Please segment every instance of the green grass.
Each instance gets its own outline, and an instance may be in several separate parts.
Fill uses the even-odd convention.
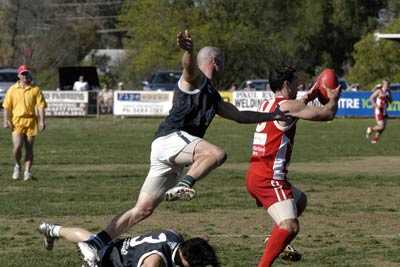
[[[49,119],[47,130],[37,138],[34,171],[35,180],[30,182],[12,181],[10,177],[12,168],[10,135],[6,130],[1,131],[0,172],[0,266],[81,266],[74,246],[66,242],[58,242],[54,251],[48,252],[41,247],[41,240],[35,229],[42,220],[64,224],[82,226],[94,231],[101,230],[112,217],[133,205],[148,168],[151,141],[160,119],[115,119],[111,117],[103,117],[98,120],[94,118],[80,119]],[[356,169],[349,175],[340,174],[339,169],[344,161],[368,157],[374,165],[376,155],[384,159],[400,157],[400,121],[391,119],[379,145],[369,145],[363,136],[365,128],[374,121],[365,119],[338,119],[330,123],[299,123],[293,159],[293,163],[321,162],[339,172],[308,173],[307,169],[291,172],[292,182],[308,194],[309,204],[301,221],[301,231],[294,244],[304,255],[304,260],[291,266],[400,266],[399,202],[398,193],[400,182],[398,175],[389,175],[383,170],[365,174],[365,170]],[[195,186],[199,193],[198,198],[188,202],[162,203],[153,216],[133,228],[131,234],[162,228],[175,228],[191,236],[208,235],[211,243],[216,246],[223,266],[242,267],[255,266],[262,252],[264,236],[269,232],[271,221],[263,210],[256,207],[254,202],[247,193],[243,182],[255,125],[242,125],[216,118],[209,130],[206,139],[224,148],[228,154],[228,161]],[[274,266],[287,266],[284,262],[278,260]]]

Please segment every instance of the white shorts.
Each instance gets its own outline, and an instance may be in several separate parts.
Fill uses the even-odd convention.
[[[278,225],[283,221],[289,219],[295,219],[298,217],[297,212],[297,204],[296,204],[300,199],[302,194],[305,194],[297,188],[293,186],[292,187],[293,198],[277,202],[270,206],[267,210],[268,214],[273,218],[274,222]]]
[[[141,189],[141,191],[159,197],[163,196],[166,191],[176,185],[179,178],[185,165],[190,165],[193,161],[191,156],[187,163],[181,161],[179,165],[175,162],[175,158],[182,153],[193,155],[194,151],[196,145],[204,139],[200,138],[189,134],[183,131],[178,131],[165,136],[159,137],[153,141],[151,146],[150,169]]]

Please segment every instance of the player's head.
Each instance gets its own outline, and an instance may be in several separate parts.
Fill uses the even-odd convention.
[[[382,87],[381,85],[382,89],[382,90],[386,91],[387,90],[390,88],[390,81],[388,79],[384,79],[382,82]]]
[[[30,71],[28,67],[25,65],[20,65],[17,70],[19,80],[23,83],[30,84],[32,80],[32,76]]]
[[[296,98],[296,96],[298,88],[298,79],[296,75],[295,76],[296,70],[294,67],[290,66],[282,66],[277,68],[270,71],[268,76],[270,88],[274,93],[282,91],[284,91],[290,99]]]
[[[189,267],[203,267],[207,266],[218,267],[219,265],[218,259],[214,249],[207,241],[201,238],[193,238],[185,241],[181,244],[180,249],[181,254],[183,258],[182,260],[182,266]]]
[[[200,49],[200,50],[197,55],[197,65],[198,63],[200,69],[205,66],[208,67],[212,67],[213,71],[216,72],[222,72],[224,69],[224,56],[222,50],[216,47],[207,46]]]

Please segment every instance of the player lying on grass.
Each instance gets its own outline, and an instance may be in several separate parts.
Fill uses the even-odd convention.
[[[340,93],[340,87],[334,89],[326,88],[328,94],[329,102],[321,107],[307,106],[308,99],[296,100],[297,90],[299,82],[295,74],[295,68],[283,67],[271,72],[269,76],[270,87],[275,94],[275,99],[270,101],[263,101],[259,109],[264,112],[273,112],[279,105],[283,111],[288,111],[292,118],[284,122],[276,121],[264,122],[257,125],[252,146],[252,153],[246,179],[248,192],[255,199],[258,206],[262,206],[272,218],[275,224],[266,242],[264,252],[257,267],[270,267],[274,261],[296,236],[299,230],[299,223],[298,218],[305,209],[307,200],[305,194],[289,183],[287,168],[291,157],[296,129],[296,124],[299,119],[315,121],[326,121],[334,118]],[[302,256],[292,248],[288,248],[283,256],[291,260],[299,260]],[[313,90],[317,90],[315,85],[307,96],[312,95]]]
[[[101,257],[96,266],[101,267],[166,267],[178,266],[185,267],[219,266],[216,254],[212,246],[205,240],[201,238],[193,238],[185,241],[181,235],[172,230],[163,230],[137,236],[132,236],[122,239],[115,240],[106,246],[100,253]],[[74,243],[86,240],[93,234],[85,229],[72,227],[67,227],[43,222],[38,229],[40,233],[44,236],[44,247],[49,250],[53,249],[55,240],[61,238]]]
[[[183,73],[174,92],[173,105],[168,115],[160,125],[151,146],[151,160],[149,172],[144,182],[134,207],[115,217],[105,229],[92,237],[86,242],[77,244],[85,254],[88,266],[93,266],[97,260],[98,251],[109,242],[137,223],[150,216],[163,199],[170,200],[191,200],[195,195],[194,187],[195,182],[207,175],[212,170],[223,164],[226,159],[226,154],[223,149],[203,139],[206,131],[216,114],[228,119],[241,123],[255,123],[272,120],[284,120],[286,115],[277,108],[271,113],[265,112],[239,111],[233,104],[223,101],[213,84],[217,76],[222,73],[224,66],[224,59],[222,51],[215,47],[205,47],[200,50],[195,58],[192,39],[187,31],[177,35],[178,46],[185,51],[182,58]],[[189,166],[187,173],[180,179],[184,166]]]
[[[367,127],[366,134],[366,138],[373,144],[378,142],[381,134],[382,134],[386,127],[387,121],[387,108],[388,104],[392,102],[390,87],[390,82],[387,80],[383,80],[383,82],[377,86],[372,94],[369,99],[372,105],[374,112],[374,116],[376,121],[376,125],[371,127]]]

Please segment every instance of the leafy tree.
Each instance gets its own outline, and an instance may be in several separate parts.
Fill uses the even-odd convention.
[[[368,34],[355,45],[355,49],[353,55],[355,63],[349,73],[348,78],[350,81],[359,83],[364,88],[370,88],[384,78],[394,81],[400,81],[400,66],[399,62],[400,54],[400,44],[396,42],[384,40],[376,41],[374,37],[373,33]],[[389,33],[396,33],[400,32],[400,18],[385,28],[382,32]]]
[[[220,88],[233,82],[237,83],[248,78],[266,77],[269,69],[283,62],[294,64],[313,75],[326,66],[333,67],[343,73],[343,66],[352,62],[351,54],[354,43],[360,39],[362,35],[374,28],[377,24],[375,17],[385,3],[379,0],[364,1],[328,0],[315,1],[309,0],[255,0],[251,1],[241,0],[163,0],[159,1],[149,0],[138,0],[126,5],[127,12],[121,17],[124,27],[129,28],[129,37],[126,41],[126,46],[131,52],[126,72],[134,81],[138,81],[157,68],[179,68],[179,60],[181,53],[176,46],[174,37],[177,31],[189,28],[193,34],[196,46],[211,45],[222,47],[226,56],[226,72],[224,78],[220,83]]]

